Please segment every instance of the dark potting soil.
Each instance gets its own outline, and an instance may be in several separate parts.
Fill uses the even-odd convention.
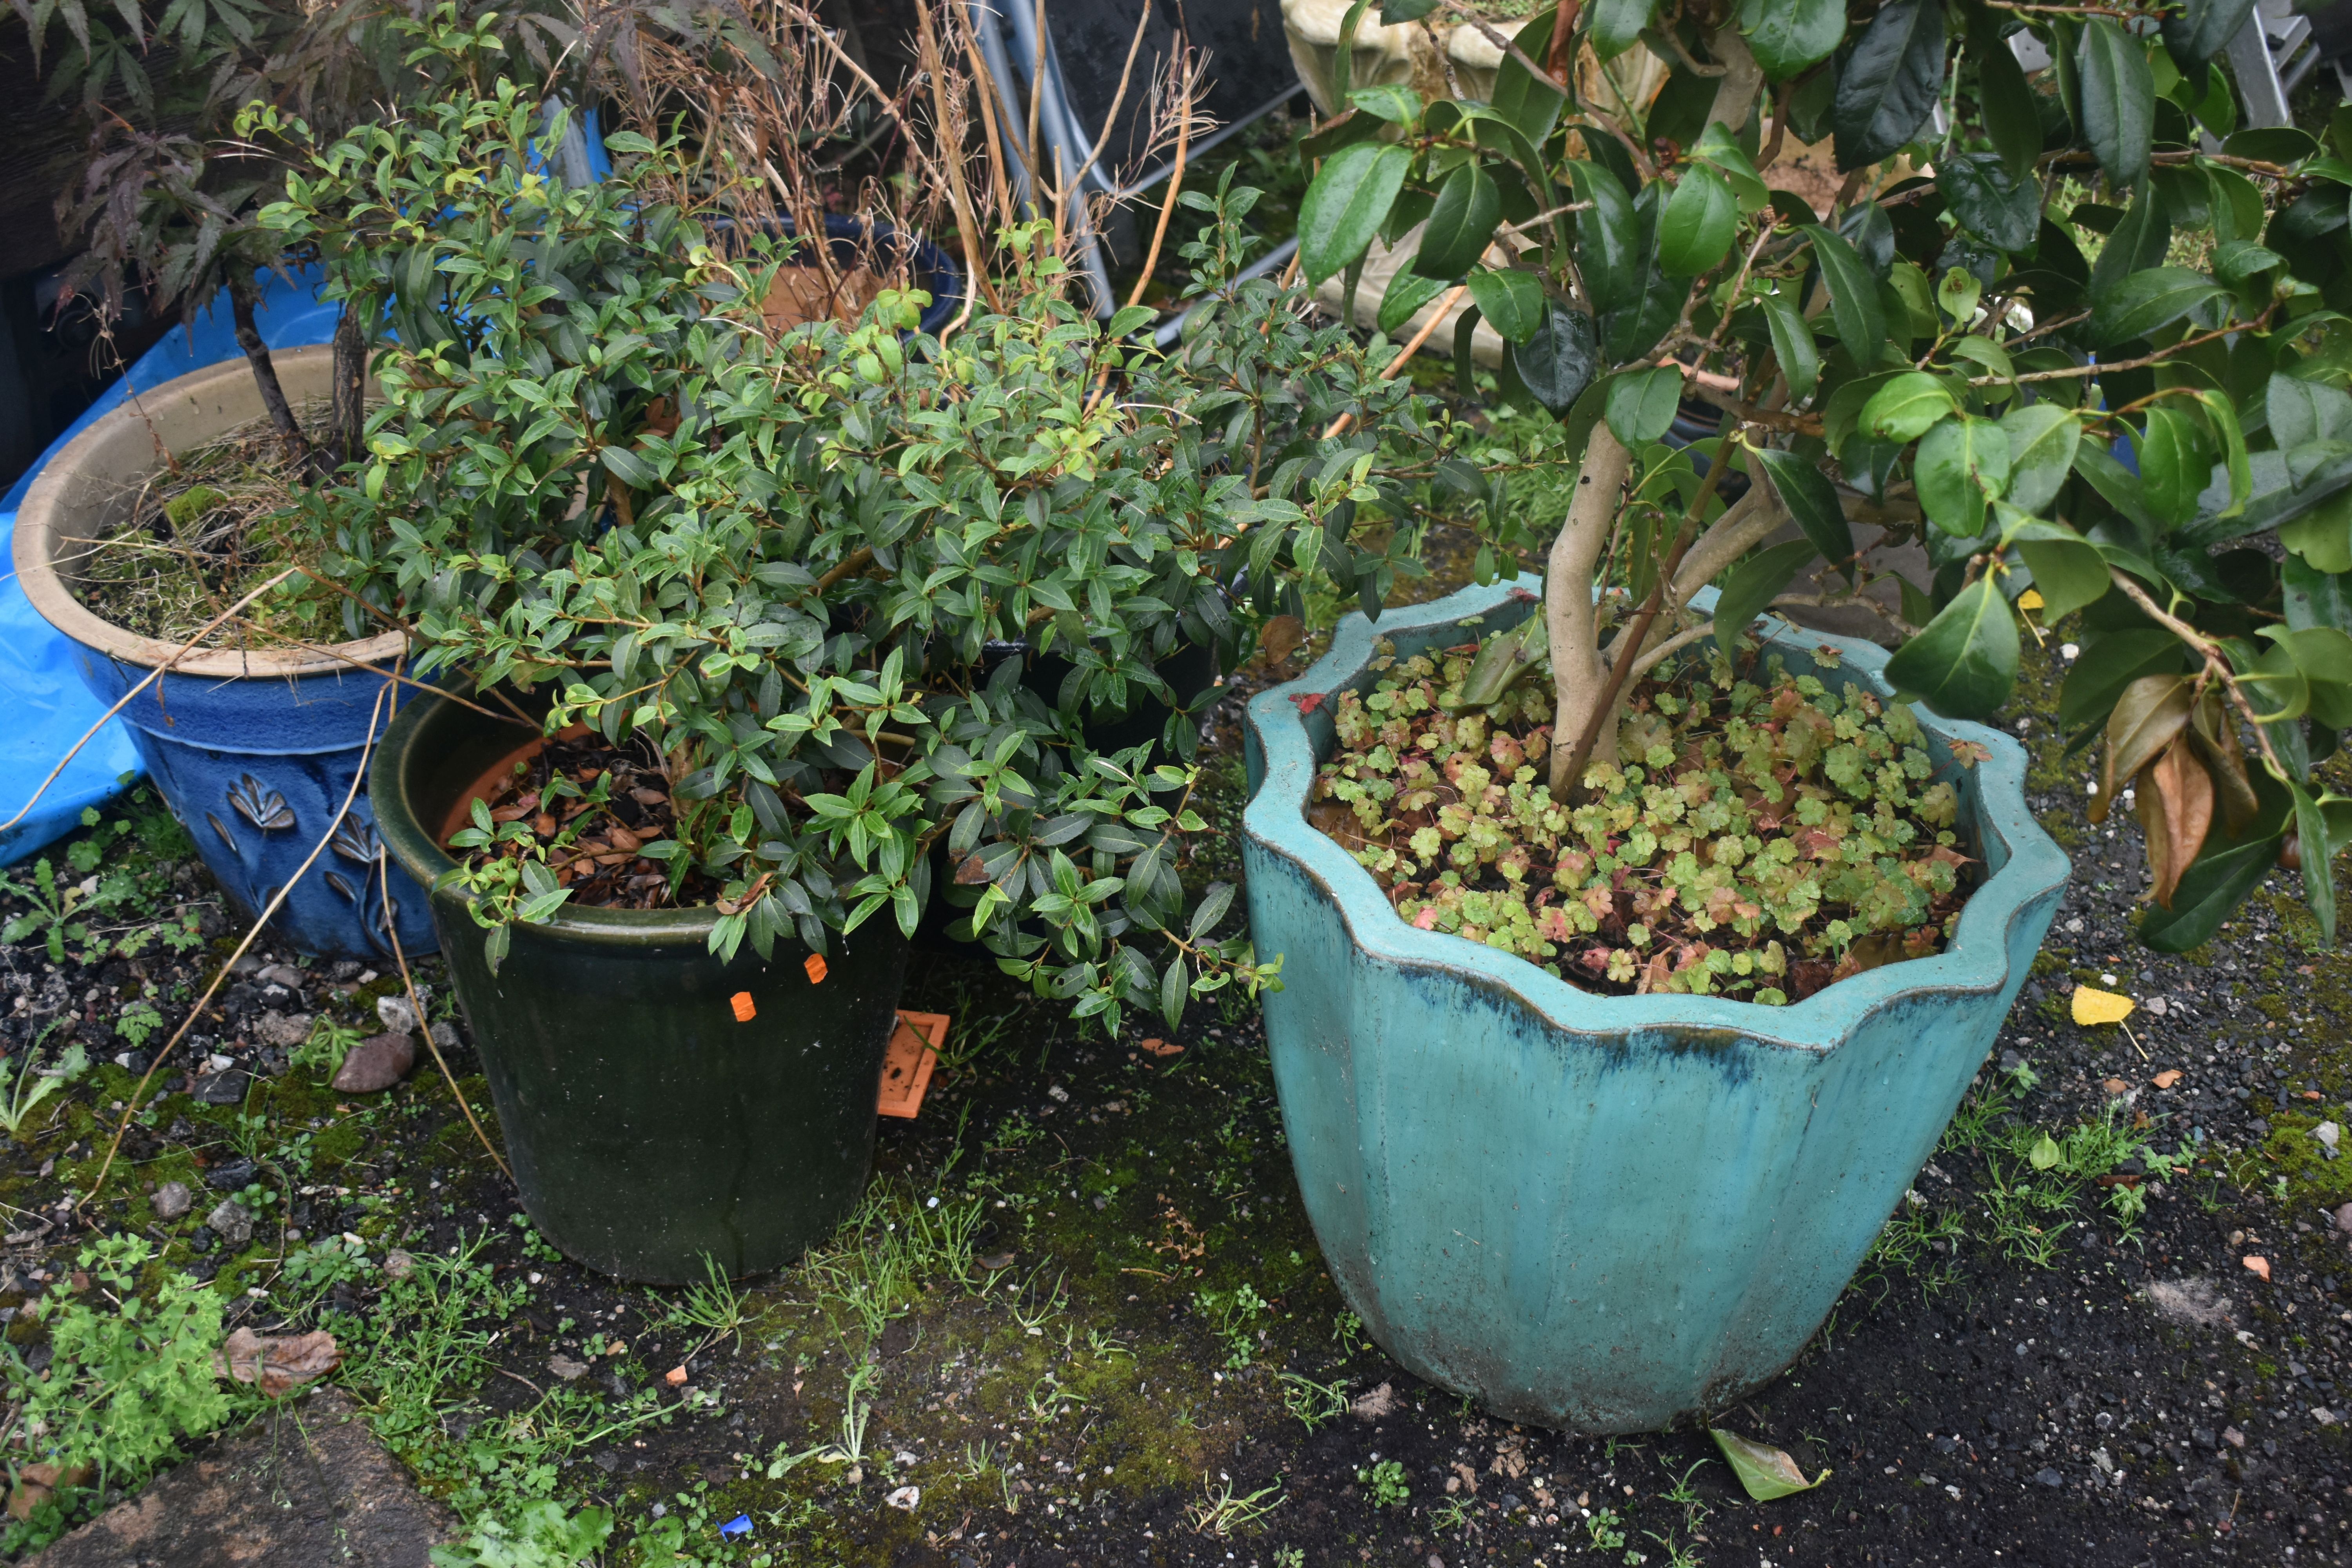
[[[676,879],[665,863],[639,853],[644,845],[674,837],[677,810],[666,770],[650,746],[636,741],[614,748],[592,734],[555,737],[494,782],[485,799],[494,823],[528,822],[559,882],[573,889],[569,902],[575,907],[637,909],[709,903],[720,889],[700,872]],[[478,849],[469,858],[478,866],[493,851]],[[496,853],[520,853],[520,846],[501,846]],[[551,787],[560,776],[567,789]]]
[[[2352,1179],[2320,1129],[2352,1125],[2352,958],[2323,950],[2284,875],[2196,955],[2156,956],[2129,942],[2143,880],[2137,825],[2084,821],[2086,769],[2047,723],[2061,655],[2029,652],[2031,804],[2074,856],[2077,879],[1971,1098],[1812,1345],[1785,1374],[1711,1422],[1791,1454],[1819,1487],[1768,1504],[1748,1501],[1698,1428],[1610,1441],[1508,1426],[1413,1378],[1363,1339],[1331,1285],[1298,1200],[1255,1009],[1196,1004],[1177,1029],[1135,1018],[1110,1040],[983,964],[917,959],[905,1005],[950,1015],[949,1046],[919,1121],[883,1123],[866,1207],[803,1268],[742,1287],[740,1327],[713,1329],[713,1297],[620,1285],[550,1254],[431,1064],[380,1096],[335,1095],[286,1058],[312,1018],[373,1029],[398,974],[297,959],[265,935],[152,1087],[105,1187],[85,1200],[142,1069],[235,942],[208,881],[168,826],[110,840],[87,865],[52,846],[53,879],[132,877],[138,889],[52,958],[39,929],[0,947],[0,1045],[44,1062],[77,1043],[98,1063],[0,1145],[0,1309],[69,1281],[79,1251],[105,1235],[139,1234],[221,1292],[231,1328],[332,1331],[348,1352],[339,1378],[426,1489],[474,1518],[537,1493],[615,1510],[611,1563],[632,1563],[632,1539],[709,1564],[801,1562],[876,1568],[1391,1564],[1758,1568],[2116,1568],[2351,1563],[2352,1234],[2334,1218]],[[394,1247],[453,1272],[443,1381],[420,1399],[415,1334],[446,1310],[381,1267]],[[1215,717],[1205,810],[1230,825],[1242,806],[1230,702]],[[2066,995],[2079,983],[2135,996],[2131,1032],[2074,1026]],[[457,1017],[457,1084],[486,1119],[489,1100]],[[232,1196],[261,1222],[237,1245],[206,1222]],[[0,918],[31,913],[34,873],[15,867]],[[37,1363],[47,1331],[20,1310],[5,1332]],[[321,1243],[350,1232],[367,1264],[331,1269]],[[415,965],[430,1013],[448,1010],[438,963]],[[238,1194],[206,1184],[245,1158],[257,1178]],[[185,913],[201,939],[184,950],[157,933]],[[189,1092],[227,1076],[242,1083],[223,1105]],[[194,1194],[174,1218],[159,1203],[173,1182]],[[2137,1151],[2092,1177],[2117,1134]],[[1234,875],[1222,840],[1199,870]],[[2032,1160],[2046,1132],[2063,1163]]]

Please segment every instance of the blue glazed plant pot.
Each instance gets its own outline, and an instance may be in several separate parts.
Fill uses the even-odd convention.
[[[160,666],[171,667],[121,710],[142,762],[226,895],[249,918],[291,885],[273,924],[299,951],[373,962],[392,959],[394,932],[408,956],[436,951],[434,929],[425,896],[395,863],[387,868],[364,786],[343,808],[373,734],[388,731],[401,689],[386,675],[405,647],[399,632],[312,651],[207,650],[173,660],[175,647],[108,624],[73,598],[59,573],[86,541],[110,528],[161,465],[160,450],[184,453],[264,415],[250,367],[241,359],[200,370],[139,396],[94,423],[47,465],[21,504],[13,543],[15,563],[29,599],[49,623],[77,645],[79,674],[100,700],[110,707]],[[288,398],[298,406],[329,395],[332,349],[320,345],[272,356]]]
[[[1946,952],[1857,974],[1784,1008],[1692,995],[1613,996],[1585,992],[1517,957],[1400,920],[1369,872],[1306,820],[1309,784],[1334,745],[1331,697],[1371,687],[1376,635],[1403,653],[1454,645],[1519,620],[1534,607],[1505,584],[1341,626],[1331,652],[1300,679],[1259,695],[1247,708],[1252,795],[1243,824],[1250,913],[1257,952],[1281,955],[1283,988],[1264,1004],[1275,1075],[1304,1203],[1339,1290],[1379,1343],[1417,1375],[1512,1419],[1594,1433],[1645,1432],[1728,1405],[1789,1366],[1823,1320],[1958,1105],[2027,973],[2065,882],[2069,862],[2026,809],[2022,748],[1997,731],[1919,712],[1939,768],[1958,738],[1990,748],[1990,758],[1959,773],[1964,820],[1985,868]],[[1822,645],[1836,649],[1844,674],[1885,693],[1883,652],[1866,644],[1782,627],[1771,643],[1801,673]]]

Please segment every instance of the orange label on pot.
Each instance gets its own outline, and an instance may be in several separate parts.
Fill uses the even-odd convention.
[[[733,994],[730,1000],[735,1020],[740,1023],[747,1023],[752,1021],[756,1016],[756,1006],[752,995],[748,992],[740,992]]]
[[[825,978],[828,971],[825,959],[820,954],[812,953],[805,959],[803,966],[811,984],[821,984]]]

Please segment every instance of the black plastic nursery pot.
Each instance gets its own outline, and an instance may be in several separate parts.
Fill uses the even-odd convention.
[[[882,1064],[903,981],[907,944],[887,918],[831,940],[822,965],[800,944],[782,940],[764,962],[747,942],[729,963],[708,951],[715,910],[563,910],[547,925],[519,925],[495,976],[464,894],[449,889],[430,895],[451,983],[478,1049],[524,1208],[549,1242],[584,1265],[623,1279],[667,1285],[702,1279],[712,1264],[732,1278],[782,1268],[839,1224],[857,1200],[872,1165]],[[369,777],[383,837],[399,865],[426,888],[455,864],[441,838],[481,783],[536,747],[536,731],[441,698],[405,707],[378,749]]]

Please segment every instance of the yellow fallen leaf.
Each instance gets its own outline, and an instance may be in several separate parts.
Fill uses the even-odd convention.
[[[2079,1026],[2120,1024],[2136,1010],[2137,1004],[2129,997],[2079,984],[2073,994],[2072,1013],[2074,1022]]]
[[[2044,607],[2044,601],[2036,589],[2029,588],[2020,595],[2015,603],[2021,610],[2038,610]]]

